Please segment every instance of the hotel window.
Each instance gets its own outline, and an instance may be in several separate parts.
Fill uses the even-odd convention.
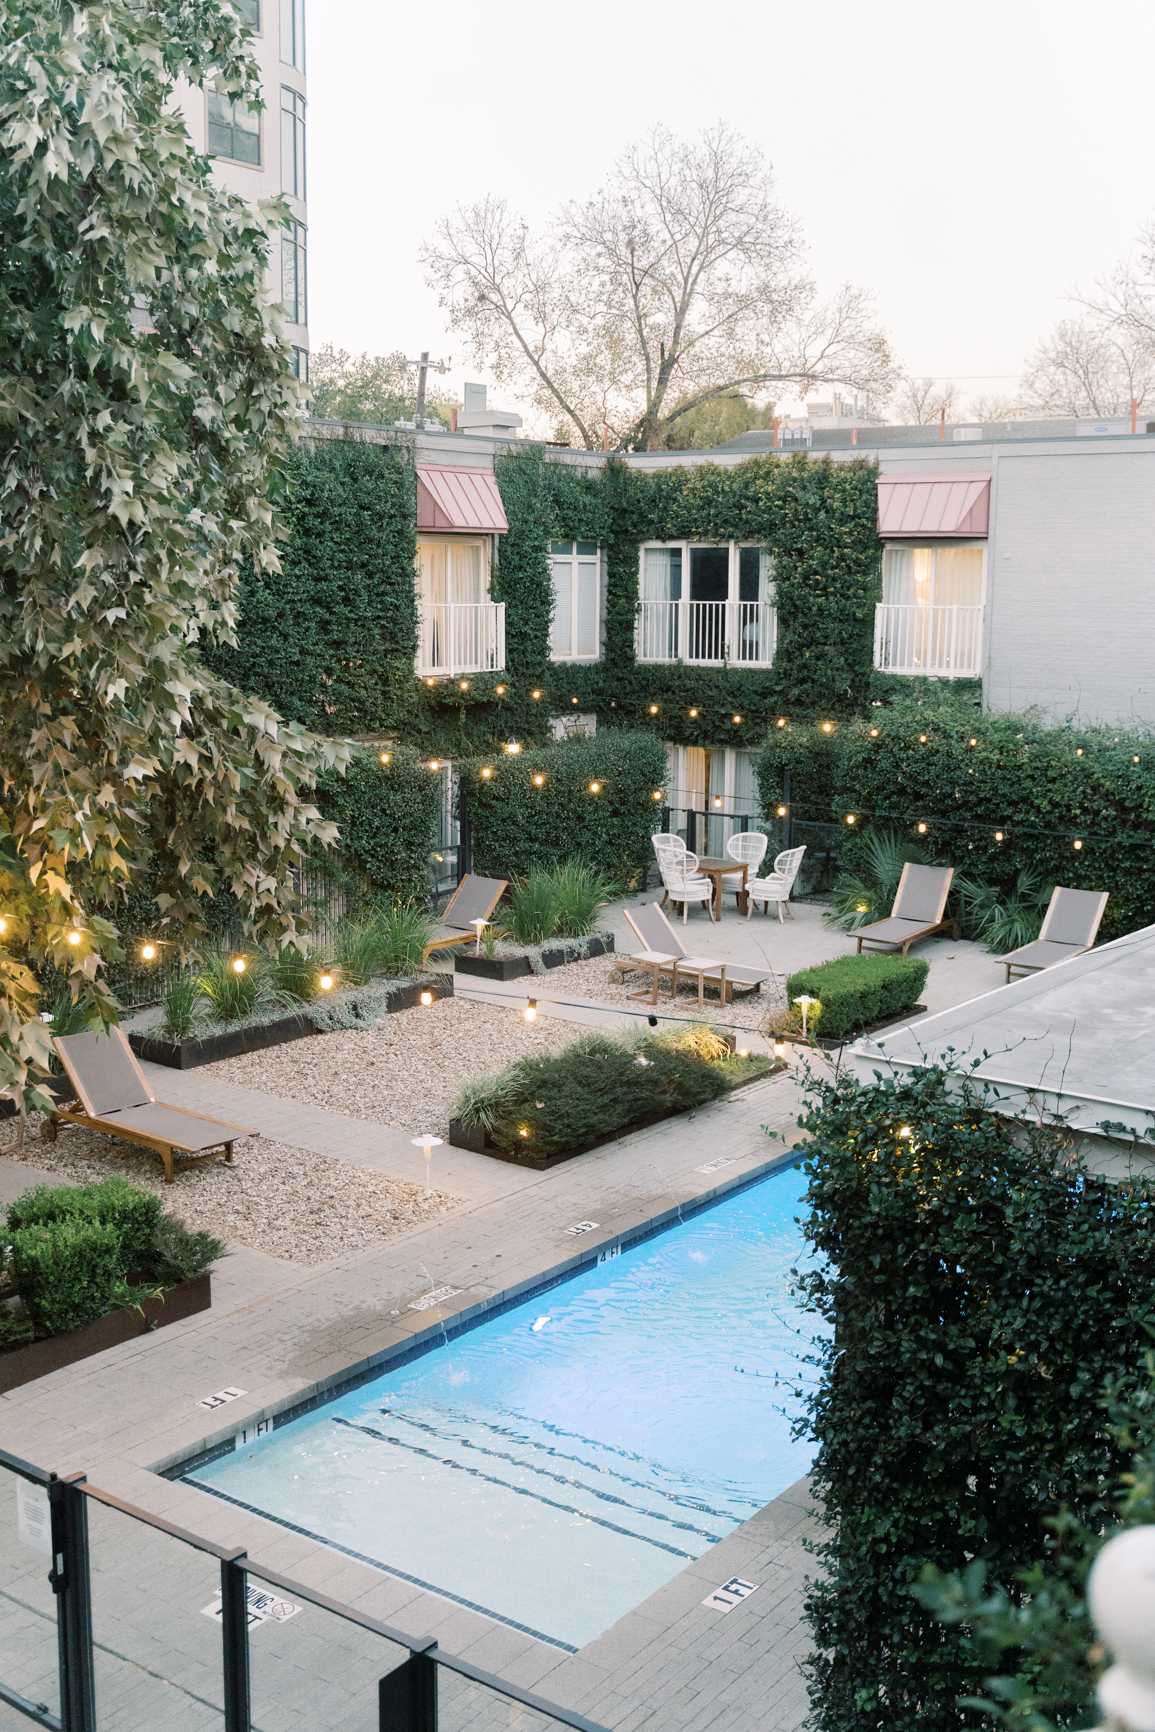
[[[233,102],[228,97],[211,90],[208,94],[208,118],[207,137],[209,154],[253,166],[261,166],[260,113],[241,101]]]
[[[303,383],[307,383],[309,375],[309,351],[294,345],[293,352],[293,375]]]
[[[475,605],[488,601],[490,540],[468,539],[458,536],[442,540],[420,539],[417,544],[418,599],[423,603],[434,605]]]
[[[303,74],[305,69],[304,0],[280,0],[280,58],[283,63],[294,67]]]
[[[255,33],[260,31],[260,0],[235,0],[236,8],[242,23],[250,25]]]
[[[554,604],[551,631],[551,657],[557,660],[597,660],[600,652],[600,592],[598,543],[591,541],[555,541],[550,544]]]
[[[290,87],[281,86],[281,168],[282,190],[302,201],[306,198],[305,146],[305,98]]]
[[[885,549],[883,561],[883,605],[932,608],[951,607],[978,607],[982,606],[984,551],[982,547],[889,546]]]
[[[292,324],[307,325],[307,284],[306,231],[305,225],[292,220],[282,232],[281,249],[282,281],[282,300],[287,321]]]

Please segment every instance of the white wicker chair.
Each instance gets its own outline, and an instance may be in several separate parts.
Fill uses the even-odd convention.
[[[680,836],[670,833],[658,833],[651,837],[659,869],[664,874],[669,868],[681,873],[687,850],[686,844]]]
[[[709,920],[713,920],[712,902],[713,896],[713,885],[711,879],[698,871],[698,856],[685,849],[682,856],[667,866],[659,859],[665,894],[672,904],[681,904],[683,924],[687,922],[689,904],[700,902],[705,905]]]
[[[777,903],[779,922],[784,921],[784,910],[788,911],[791,890],[797,877],[806,847],[802,846],[779,854],[775,859],[772,873],[766,877],[750,880],[747,885],[747,920],[752,913],[755,900],[762,901],[768,914],[770,902]]]
[[[726,853],[728,857],[748,867],[747,879],[755,875],[765,855],[768,844],[768,837],[763,833],[755,831],[747,831],[734,833],[726,843]],[[742,904],[742,892],[740,888],[734,891],[739,911]]]

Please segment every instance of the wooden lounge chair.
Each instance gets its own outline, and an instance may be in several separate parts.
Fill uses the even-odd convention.
[[[862,954],[864,941],[872,949],[899,950],[906,956],[912,944],[939,932],[950,929],[956,939],[960,936],[958,922],[944,915],[953,875],[954,867],[936,867],[905,862],[890,917],[861,928],[854,935],[857,940],[857,954]]]
[[[163,1160],[166,1184],[174,1183],[174,1161],[185,1163],[222,1153],[226,1162],[232,1163],[234,1139],[259,1133],[157,1101],[122,1030],[116,1026],[105,1036],[86,1032],[54,1038],[53,1045],[76,1092],[77,1102],[53,1112],[43,1123],[40,1134],[45,1141],[56,1141],[59,1123],[78,1125],[152,1150]]]
[[[649,971],[652,977],[652,991],[629,995],[657,1003],[660,975],[667,972],[671,978],[670,997],[676,997],[679,976],[697,977],[699,1003],[704,1003],[704,984],[707,979],[717,982],[722,1004],[731,1000],[734,987],[760,991],[763,983],[772,978],[773,970],[725,964],[715,959],[691,956],[678,938],[675,930],[656,902],[623,911],[627,922],[643,947],[618,966],[624,969],[632,967]]]
[[[1037,940],[1001,957],[1006,969],[1006,981],[1041,970],[1092,949],[1110,893],[1087,891],[1056,885]]]
[[[488,921],[509,881],[467,874],[462,880],[445,910],[441,922],[428,939],[423,954],[423,964],[433,951],[458,946],[477,939],[476,919]]]

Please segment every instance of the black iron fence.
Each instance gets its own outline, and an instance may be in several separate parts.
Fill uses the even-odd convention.
[[[220,1725],[224,1732],[285,1732],[307,1726],[330,1732],[439,1732],[492,1732],[512,1726],[531,1732],[567,1727],[577,1732],[605,1732],[594,1723],[440,1648],[435,1640],[410,1635],[343,1602],[88,1484],[84,1475],[56,1476],[0,1450],[0,1664],[0,1702],[51,1732],[197,1732]]]

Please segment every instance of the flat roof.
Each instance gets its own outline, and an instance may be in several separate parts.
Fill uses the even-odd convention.
[[[968,1072],[976,1059],[980,1061],[970,1074],[991,1084],[991,1102],[1016,1115],[1042,1108],[1049,1115],[1062,1114],[1071,1130],[1100,1135],[1107,1120],[1142,1137],[1155,1123],[1155,925],[1150,925],[1074,958],[875,1039],[863,1038],[853,1044],[848,1058],[856,1078],[868,1083],[878,1071],[886,1078],[939,1062],[945,1053]]]

